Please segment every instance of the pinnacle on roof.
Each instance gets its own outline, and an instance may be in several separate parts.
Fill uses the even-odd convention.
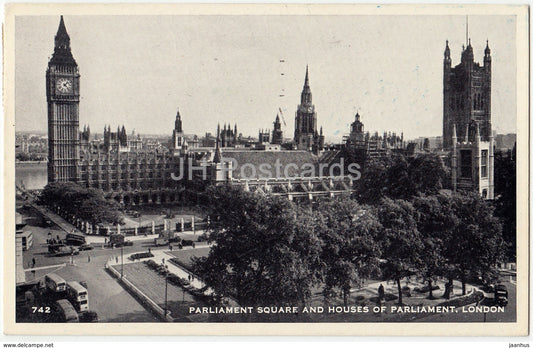
[[[308,65],[306,65],[306,73],[305,78],[304,87],[309,87],[309,83],[308,70]]]
[[[216,143],[216,147],[214,156],[213,161],[215,163],[220,163],[221,161],[221,153],[219,145],[219,138],[217,135]]]

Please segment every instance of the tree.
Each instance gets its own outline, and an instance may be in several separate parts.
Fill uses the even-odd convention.
[[[341,199],[326,200],[320,203],[317,210],[322,217],[322,222],[319,235],[323,243],[322,252],[322,259],[325,265],[325,294],[330,294],[332,288],[337,287],[341,289],[343,294],[344,305],[348,306],[348,297],[353,286],[362,286],[362,281],[378,270],[379,263],[380,249],[376,240],[380,225],[369,207],[361,206],[351,199]]]
[[[116,201],[105,198],[103,191],[95,189],[88,189],[72,182],[54,182],[46,185],[39,196],[39,203],[53,207],[58,207],[67,213],[94,224],[101,223],[110,223],[114,224],[121,223],[123,219],[122,215],[119,210],[119,205]]]
[[[263,305],[304,305],[311,295],[311,287],[320,280],[320,241],[316,232],[316,218],[309,209],[298,207],[285,198],[260,195],[243,191],[240,187],[220,186],[208,189],[211,214],[211,220],[208,239],[213,245],[208,256],[194,260],[194,269],[206,283],[219,296],[234,296],[239,304],[248,306]]]
[[[494,165],[494,186],[495,204],[495,214],[500,218],[502,225],[503,237],[508,246],[506,256],[508,260],[516,260],[516,162],[514,153],[515,149],[510,150],[506,153],[500,152],[495,152]]]
[[[398,303],[402,304],[402,296],[401,279],[407,276],[414,274],[416,267],[419,263],[419,256],[423,247],[420,234],[417,228],[417,214],[412,204],[404,200],[394,200],[385,198],[377,209],[378,214],[378,218],[382,226],[379,237],[381,243],[382,253],[382,271],[385,278],[393,280],[397,283],[399,298]]]
[[[417,227],[421,235],[423,247],[420,256],[417,268],[424,279],[427,283],[429,290],[429,297],[433,298],[432,286],[437,276],[446,274],[446,260],[444,252],[445,241],[449,240],[454,228],[457,224],[457,220],[451,209],[451,205],[448,196],[442,195],[421,196],[414,200],[413,204],[418,213]]]
[[[450,263],[455,266],[462,284],[462,293],[466,295],[466,282],[469,277],[477,279],[485,279],[493,277],[496,264],[502,260],[505,250],[505,244],[502,237],[502,228],[499,219],[494,216],[494,208],[490,201],[485,200],[476,192],[453,193],[451,204],[452,211],[457,219],[457,223],[451,232],[450,237],[446,242],[446,256]]]
[[[441,157],[435,154],[430,153],[426,154],[423,154],[410,158],[408,170],[408,177],[412,185],[412,189],[411,196],[424,195],[430,195],[437,194],[441,189],[450,188],[451,178],[451,170],[444,163]]]
[[[450,172],[438,155],[429,153],[425,153],[410,157],[406,157],[400,154],[394,154],[380,158],[372,158],[368,160],[363,171],[362,176],[358,183],[358,201],[364,204],[370,204],[375,205],[380,203],[383,198],[387,197],[393,199],[412,200],[415,196],[436,194],[440,190],[449,186],[450,178]]]

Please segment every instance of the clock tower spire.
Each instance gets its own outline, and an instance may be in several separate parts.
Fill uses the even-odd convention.
[[[49,145],[48,168],[48,182],[65,181],[79,181],[79,173],[78,166],[80,157],[79,150],[79,72],[77,64],[71,52],[70,38],[67,32],[63,17],[62,15],[54,42],[54,51],[46,72],[46,91],[48,108],[48,137]]]

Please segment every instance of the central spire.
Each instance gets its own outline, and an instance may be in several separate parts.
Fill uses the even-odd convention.
[[[306,67],[306,72],[304,85],[303,90],[301,96],[301,105],[311,106],[312,104],[312,96],[309,84],[309,80],[308,65]]]

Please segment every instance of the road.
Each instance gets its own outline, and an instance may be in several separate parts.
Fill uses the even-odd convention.
[[[505,308],[503,313],[474,313],[469,312],[465,313],[461,308],[457,313],[450,313],[434,315],[418,320],[420,322],[516,322],[516,285],[507,281],[501,282],[506,286],[509,294],[508,296],[509,302]],[[493,298],[485,298],[478,306],[493,306]],[[476,305],[475,304],[464,307],[467,312],[470,306],[470,308],[476,307]]]
[[[32,258],[36,260],[35,267],[39,268],[54,265],[66,264],[65,266],[37,269],[35,273],[27,271],[27,280],[32,281],[44,276],[47,272],[55,272],[66,280],[86,281],[88,285],[90,309],[97,312],[101,322],[159,322],[158,318],[148,311],[113,278],[107,272],[104,267],[110,257],[120,257],[120,249],[96,249],[88,251],[83,251],[72,257],[73,265],[70,264],[70,257],[52,257],[48,256],[46,240],[49,233],[55,238],[58,234],[61,239],[65,238],[66,232],[57,228],[45,228],[39,226],[40,219],[34,216],[24,222],[28,223],[24,228],[32,231],[34,239],[33,246],[23,253],[24,264],[25,268],[31,268]],[[127,252],[142,251],[148,250],[146,243],[136,243],[136,245],[126,248]],[[26,211],[24,215],[28,216]]]

